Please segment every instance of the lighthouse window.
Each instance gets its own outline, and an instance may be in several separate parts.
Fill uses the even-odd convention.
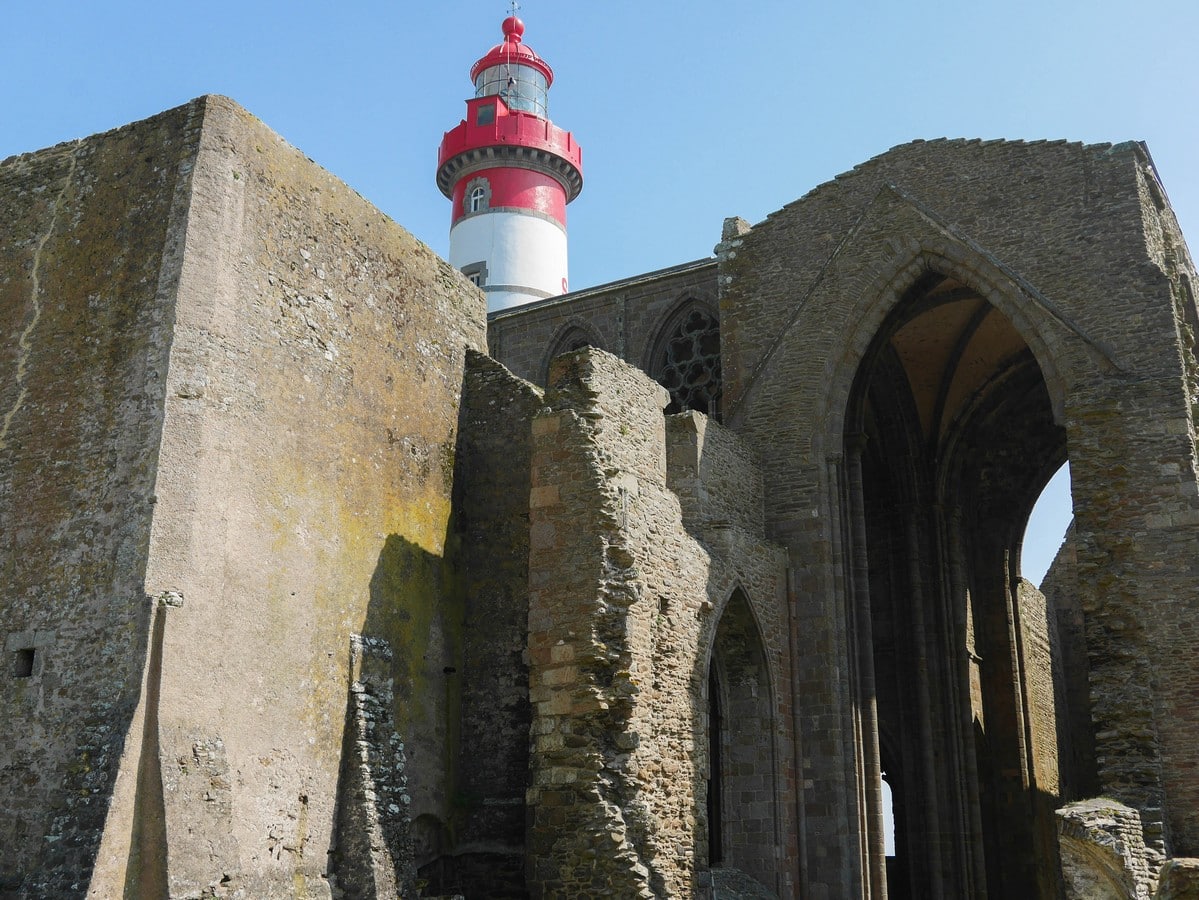
[[[467,213],[478,213],[486,210],[490,207],[491,188],[490,183],[486,177],[477,177],[468,182],[465,189],[464,206]]]
[[[487,266],[485,261],[481,261],[475,263],[469,264],[461,268],[462,273],[475,285],[481,288],[485,286],[487,282]]]
[[[477,108],[476,117],[476,125],[486,125],[493,124],[495,120],[495,108],[494,104],[488,103]]]
[[[545,75],[536,69],[529,66],[512,64],[492,67],[483,70],[476,79],[476,97],[497,95],[501,97],[509,109],[528,112],[544,118],[548,117],[548,85]]]

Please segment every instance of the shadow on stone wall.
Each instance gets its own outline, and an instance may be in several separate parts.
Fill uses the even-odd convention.
[[[161,604],[152,609],[153,623],[150,627],[149,654],[145,684],[145,713],[133,811],[133,827],[124,890],[124,897],[164,897],[168,895],[167,867],[167,840],[159,742],[159,714],[163,645],[167,611]]]
[[[346,722],[335,812],[335,836],[329,869],[347,898],[418,897],[416,849],[413,838],[413,798],[409,788],[409,766],[403,724],[412,724],[412,700],[421,690],[429,649],[426,645],[443,593],[443,559],[394,533],[386,539],[370,583],[370,601],[362,632],[351,637],[349,686],[346,707]],[[441,773],[423,771],[425,781],[436,780]]]
[[[370,583],[368,609],[359,635],[353,636],[345,734],[336,805],[334,850],[331,868],[347,898],[455,895],[485,898],[523,898],[525,805],[530,719],[526,650],[528,625],[528,514],[532,417],[541,404],[541,393],[481,353],[468,352],[452,468],[443,470],[453,497],[440,554],[395,533],[384,541]]]

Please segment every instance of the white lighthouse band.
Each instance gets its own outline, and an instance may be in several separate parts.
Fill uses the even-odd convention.
[[[567,237],[564,228],[550,217],[527,210],[503,208],[465,216],[453,225],[450,234],[449,262],[464,273],[487,294],[489,311],[493,311],[558,295],[567,291]]]

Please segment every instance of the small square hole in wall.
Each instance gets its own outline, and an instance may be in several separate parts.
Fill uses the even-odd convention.
[[[18,649],[15,654],[14,669],[14,676],[20,678],[26,678],[32,676],[33,672],[35,656],[35,648]]]

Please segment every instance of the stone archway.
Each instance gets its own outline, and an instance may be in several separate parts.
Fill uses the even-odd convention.
[[[1060,646],[1050,604],[1019,576],[1019,548],[1025,522],[1043,486],[1066,458],[1066,432],[1055,420],[1053,406],[1038,360],[1011,319],[960,278],[929,270],[914,282],[883,321],[857,371],[845,422],[846,463],[842,488],[847,500],[856,637],[855,668],[862,701],[860,775],[867,814],[866,863],[882,882],[879,728],[896,740],[887,774],[890,785],[905,797],[903,819],[895,823],[905,847],[904,884],[895,886],[895,896],[950,897],[1056,896],[1054,808],[1083,773],[1062,771],[1067,755],[1059,752],[1057,721],[1067,715],[1061,673],[1063,655],[1083,651]]]

